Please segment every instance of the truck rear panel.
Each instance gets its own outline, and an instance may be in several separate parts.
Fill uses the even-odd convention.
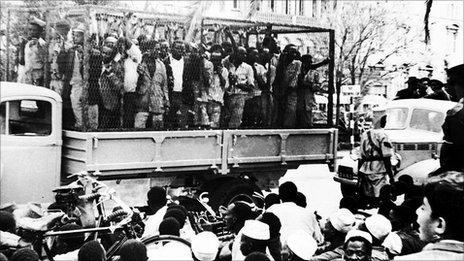
[[[209,130],[187,131],[151,131],[129,132],[87,132],[63,131],[63,142],[62,177],[81,171],[100,172],[104,179],[122,178],[132,175],[147,176],[151,177],[176,174],[181,172],[210,171],[223,174],[254,167],[252,165],[278,166],[285,169],[287,164],[318,163],[331,161],[336,159],[337,129],[320,129],[282,130]]]

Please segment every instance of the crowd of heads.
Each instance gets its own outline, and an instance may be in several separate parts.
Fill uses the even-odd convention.
[[[426,243],[438,244],[443,240],[464,243],[464,176],[463,172],[449,171],[431,176],[424,186],[415,186],[410,176],[403,176],[384,190],[384,200],[394,203],[385,207],[382,212],[373,214],[359,208],[357,201],[349,197],[343,198],[340,202],[340,208],[324,219],[317,219],[315,213],[307,207],[306,197],[302,200],[302,194],[294,183],[286,182],[280,185],[278,194],[270,193],[264,199],[264,209],[258,210],[249,202],[237,201],[230,204],[223,214],[226,229],[234,236],[230,242],[226,240],[221,243],[220,238],[212,232],[204,231],[187,235],[186,228],[192,226],[187,209],[183,206],[167,200],[166,189],[159,187],[152,187],[147,194],[148,202],[148,214],[153,217],[162,214],[156,229],[160,237],[179,238],[178,243],[159,243],[155,248],[136,239],[130,239],[122,244],[117,254],[118,261],[135,261],[158,260],[174,253],[182,253],[185,260],[205,261],[222,260],[277,260],[281,261],[320,260],[332,260],[337,258],[349,261],[354,260],[388,260],[398,256],[419,253],[427,250]],[[107,252],[102,242],[86,238],[82,235],[76,236],[61,235],[56,240],[60,250],[57,255],[75,251],[77,261],[105,261]],[[14,252],[0,251],[0,260],[23,261],[37,261],[42,258],[31,248],[21,248]],[[0,214],[0,232],[13,234],[17,232],[15,216],[8,211],[2,210]],[[303,224],[309,220],[304,220],[300,229],[288,231],[288,224],[301,222],[298,217],[302,215],[315,220],[310,231]],[[61,227],[62,231],[79,230],[80,226],[73,224]],[[317,229],[323,236],[322,241],[317,235]],[[402,202],[397,201],[397,197],[405,198]],[[154,224],[146,221],[146,227]],[[7,238],[2,234],[3,243]],[[164,248],[167,252],[159,252]]]

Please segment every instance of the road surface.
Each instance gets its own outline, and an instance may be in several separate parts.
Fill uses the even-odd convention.
[[[285,176],[280,179],[280,184],[287,181],[291,181],[295,183],[299,191],[303,193],[306,197],[309,208],[318,212],[321,216],[326,217],[336,210],[338,209],[339,202],[342,197],[339,184],[333,180],[334,173],[330,172],[327,165],[319,164],[315,165],[301,165],[297,170],[289,170]],[[273,192],[277,192],[276,188]]]

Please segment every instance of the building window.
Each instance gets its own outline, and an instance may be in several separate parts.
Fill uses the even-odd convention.
[[[289,14],[289,0],[285,0],[285,14]]]
[[[233,7],[234,9],[238,9],[238,0],[233,0]]]
[[[302,16],[304,15],[304,0],[299,0],[298,3],[298,14]]]
[[[275,4],[275,0],[270,0],[270,7],[271,11],[274,11]]]

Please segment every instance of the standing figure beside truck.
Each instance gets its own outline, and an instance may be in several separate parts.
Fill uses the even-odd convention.
[[[393,173],[390,159],[393,154],[393,147],[383,129],[386,123],[386,115],[380,118],[380,129],[372,129],[367,131],[362,134],[361,138],[359,167],[358,174],[359,172],[360,193],[362,204],[371,204],[376,205],[380,194],[380,189],[385,185],[389,184],[393,179]]]

